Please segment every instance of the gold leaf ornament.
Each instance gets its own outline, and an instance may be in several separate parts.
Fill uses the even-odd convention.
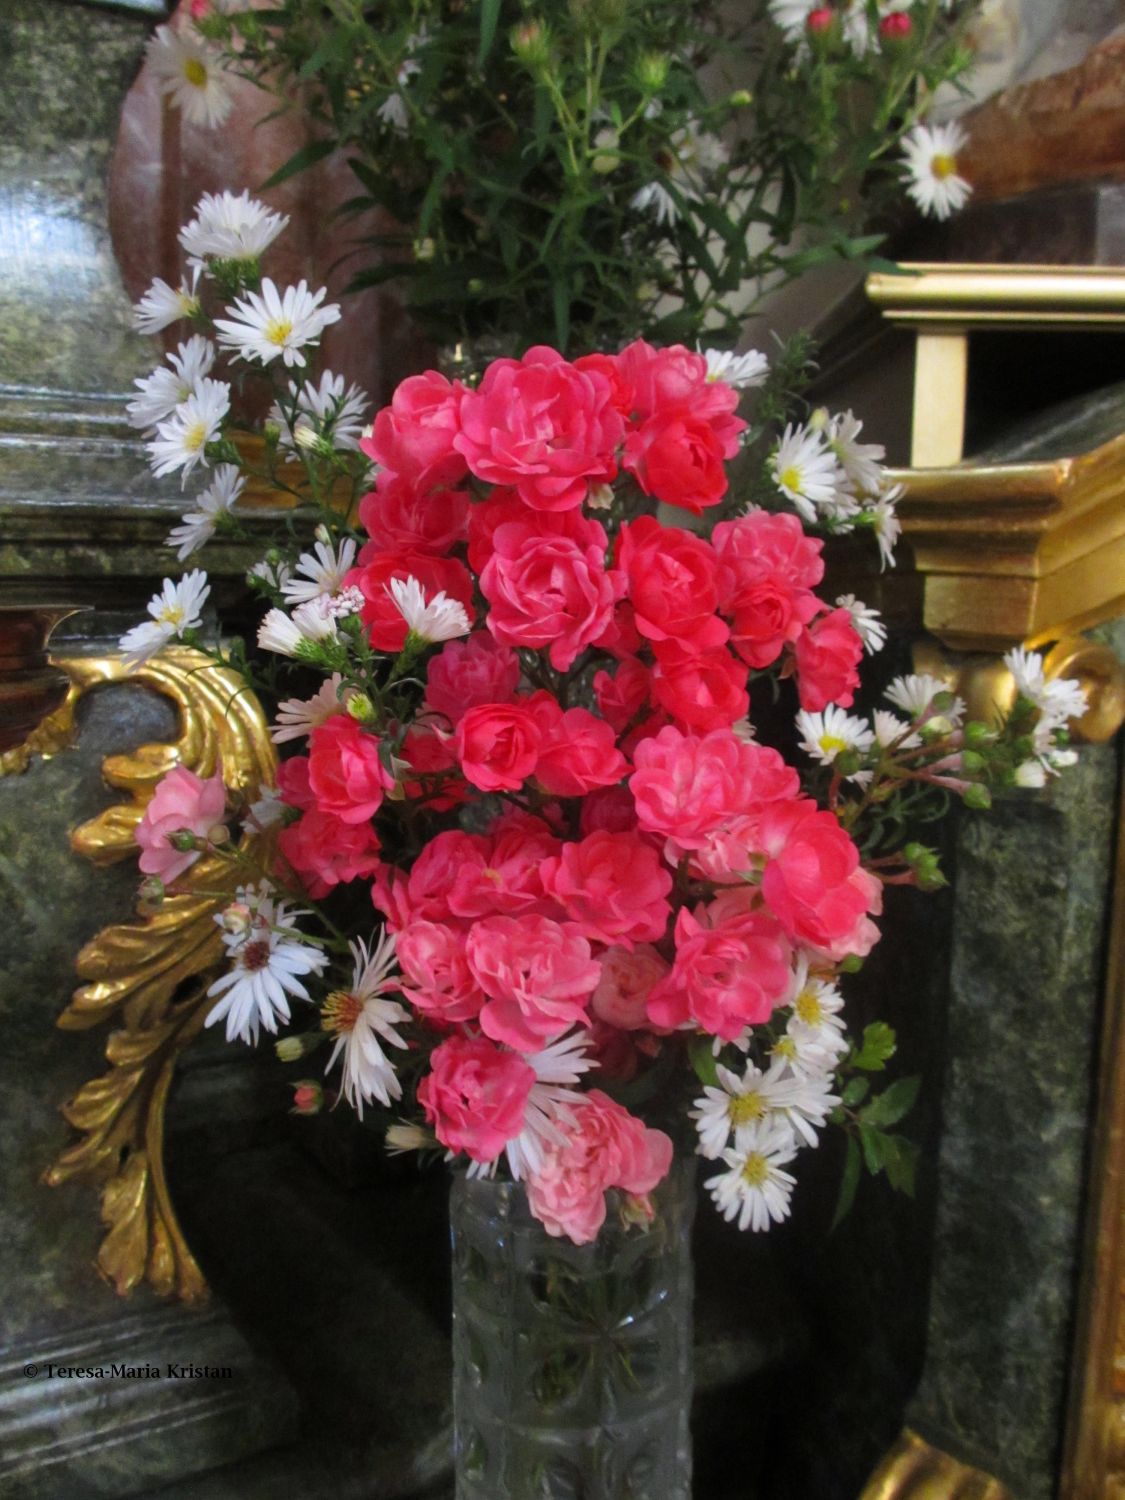
[[[50,1186],[84,1176],[102,1182],[101,1216],[108,1229],[97,1258],[98,1268],[122,1295],[146,1279],[157,1292],[191,1301],[207,1297],[207,1284],[182,1234],[168,1188],[162,1156],[166,1104],[180,1055],[202,1029],[215,1000],[206,993],[224,955],[215,915],[248,876],[244,862],[205,854],[176,881],[176,889],[150,917],[104,928],[80,951],[75,968],[83,981],[57,1023],[63,1029],[79,1031],[112,1019],[116,1024],[105,1045],[109,1071],[85,1084],[62,1110],[78,1134],[44,1176]],[[238,675],[188,648],[173,648],[130,672],[119,658],[79,657],[60,661],[74,683],[66,708],[95,686],[128,680],[153,688],[176,703],[180,719],[179,737],[172,744],[148,744],[102,762],[106,782],[128,793],[130,800],[110,807],[72,832],[72,848],[99,866],[113,864],[137,853],[134,832],[162,775],[179,764],[206,778],[221,769],[226,786],[248,800],[275,779],[276,757],[260,703]],[[238,851],[260,863],[268,854],[265,836],[242,834]]]

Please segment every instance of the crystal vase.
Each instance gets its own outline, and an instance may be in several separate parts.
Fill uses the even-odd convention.
[[[582,1246],[549,1235],[531,1213],[522,1186],[456,1176],[451,1195],[456,1500],[690,1500],[691,1462],[689,1424],[692,1383],[692,1269],[690,1237],[694,1208],[694,1160],[676,1161],[668,1178],[653,1193],[654,1218],[638,1226],[619,1193],[610,1192],[605,1225],[595,1243]]]

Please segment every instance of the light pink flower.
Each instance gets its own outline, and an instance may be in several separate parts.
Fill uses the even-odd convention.
[[[496,916],[477,921],[469,932],[466,949],[470,968],[489,1000],[480,1014],[481,1027],[488,1036],[526,1052],[537,1051],[575,1024],[587,1024],[586,1004],[600,977],[600,967],[591,955],[589,942],[574,928],[540,916]]]
[[[671,1167],[673,1148],[670,1138],[661,1131],[650,1129],[600,1090],[591,1090],[576,1101],[572,1109],[575,1123],[567,1128],[565,1144],[546,1143],[541,1169],[528,1178],[527,1189],[530,1209],[553,1237],[567,1236],[578,1245],[594,1241],[606,1217],[605,1192],[612,1187],[642,1197],[652,1192]]]
[[[653,942],[663,937],[671,911],[668,897],[672,887],[672,875],[662,864],[656,851],[635,833],[594,832],[579,842],[564,844],[558,856],[543,863],[542,878],[546,892],[560,902],[569,917],[589,940],[631,947],[634,941]]]
[[[523,1128],[527,1103],[536,1076],[530,1065],[516,1053],[503,1049],[484,1037],[468,1038],[453,1036],[431,1053],[431,1071],[418,1085],[417,1096],[439,1141],[453,1152],[464,1152],[477,1162],[491,1162]]]
[[[608,947],[600,957],[601,977],[590,1001],[590,1008],[596,1018],[622,1030],[638,1030],[648,1026],[647,999],[652,988],[669,974],[669,966],[652,945],[641,943],[630,949],[619,946]]]
[[[443,1024],[453,1024],[473,1019],[478,1015],[486,997],[477,984],[468,964],[465,951],[465,933],[444,924],[418,920],[401,929],[397,937],[396,955],[405,981],[401,988],[402,994],[427,1016]]]
[[[158,784],[133,835],[140,848],[139,867],[141,871],[169,883],[187,870],[201,855],[197,850],[178,851],[169,843],[169,835],[184,829],[202,839],[222,820],[226,798],[221,770],[205,780],[183,766],[177,766],[167,773]]]

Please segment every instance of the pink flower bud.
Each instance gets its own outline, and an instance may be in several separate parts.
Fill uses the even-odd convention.
[[[294,1097],[292,1112],[299,1115],[314,1115],[320,1113],[325,1103],[324,1090],[318,1082],[311,1080],[303,1080],[293,1085]]]
[[[896,12],[884,16],[879,23],[879,34],[887,42],[898,42],[906,40],[911,34],[913,30],[913,25],[910,15],[904,12]]]
[[[806,20],[806,31],[815,36],[820,36],[827,32],[833,25],[836,15],[830,6],[823,6],[811,11]]]

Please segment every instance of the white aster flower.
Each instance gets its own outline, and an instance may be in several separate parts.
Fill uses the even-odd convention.
[[[1004,664],[1012,675],[1019,693],[1034,703],[1039,704],[1046,685],[1046,679],[1042,654],[1030,652],[1021,646],[1007,652],[1003,658]]]
[[[861,444],[857,440],[863,424],[849,410],[832,418],[827,429],[828,444],[856,494],[878,495],[884,487],[882,462],[885,457],[885,447],[879,444]]]
[[[865,651],[869,654],[875,654],[886,644],[887,631],[879,611],[866,605],[852,594],[846,594],[836,598],[836,606],[848,610],[854,627],[863,642]]]
[[[222,423],[230,408],[230,385],[206,377],[199,381],[191,395],[175,409],[173,415],[158,424],[155,437],[146,444],[154,474],[157,478],[182,469],[181,485],[199,462],[205,463],[206,445],[221,436]]]
[[[564,1145],[567,1139],[566,1128],[575,1122],[569,1106],[579,1097],[573,1087],[596,1063],[585,1053],[590,1037],[579,1029],[524,1059],[534,1071],[536,1079],[528,1095],[523,1126],[519,1134],[506,1143],[504,1150],[513,1179],[517,1181],[542,1169],[544,1144]],[[490,1175],[496,1163],[484,1165],[482,1170],[473,1171],[474,1163],[470,1170],[470,1175]]]
[[[196,498],[193,509],[184,514],[181,525],[173,529],[164,545],[177,548],[178,560],[183,561],[206,542],[213,535],[220,517],[229,514],[245,487],[245,481],[236,464],[223,464],[216,467],[212,481]]]
[[[276,787],[261,785],[258,789],[258,796],[250,806],[242,826],[258,832],[264,832],[283,823],[290,806],[285,803]]]
[[[700,1140],[696,1151],[707,1159],[718,1159],[729,1144],[732,1132],[736,1146],[742,1148],[749,1139],[752,1128],[778,1115],[784,1115],[792,1099],[799,1095],[802,1085],[796,1082],[783,1062],[774,1063],[766,1073],[748,1061],[741,1077],[722,1065],[716,1067],[718,1086],[705,1086],[704,1095],[694,1101],[695,1107],[688,1116],[695,1121]]]
[[[1075,679],[1049,679],[1045,684],[1039,705],[1042,716],[1041,724],[1045,722],[1053,729],[1062,728],[1069,720],[1081,718],[1087,710],[1088,702],[1086,692]]]
[[[200,380],[209,374],[214,362],[215,350],[210,341],[200,335],[194,335],[185,343],[181,343],[175,353],[168,355],[168,365],[158,367],[149,376],[137,379],[134,383],[138,392],[126,409],[129,424],[142,430],[155,428],[194,392]]]
[[[871,46],[873,38],[867,11],[867,0],[844,0],[842,15],[842,33],[844,41],[857,57],[863,57]]]
[[[381,930],[371,949],[361,939],[348,943],[354,959],[352,988],[332,992],[325,1002],[321,1013],[323,1030],[336,1034],[336,1042],[325,1069],[328,1073],[343,1053],[343,1093],[362,1119],[364,1104],[376,1100],[385,1106],[402,1095],[402,1087],[383,1045],[405,1050],[409,1045],[395,1028],[410,1019],[402,1003],[384,998],[387,992],[398,988],[398,975],[391,973],[395,962],[395,937]]]
[[[272,407],[268,417],[280,428],[280,445],[291,453],[308,445],[310,438],[323,438],[338,450],[357,451],[364,431],[364,416],[371,403],[368,395],[353,383],[345,389],[344,378],[325,369],[318,384],[309,381],[299,388],[296,382],[289,382],[290,412],[296,407],[295,421],[291,427],[289,417],[277,401]]]
[[[147,60],[164,93],[183,114],[188,123],[196,127],[215,128],[225,121],[233,105],[229,76],[222,67],[219,51],[191,29],[178,30],[162,24],[147,45]]]
[[[240,930],[222,933],[232,967],[209,987],[208,995],[223,996],[204,1022],[209,1027],[225,1019],[227,1041],[239,1039],[249,1044],[257,1044],[261,1027],[276,1035],[279,1021],[290,1021],[289,997],[310,999],[300,977],[323,970],[327,958],[318,950],[305,942],[296,928],[296,918],[306,913],[288,910],[285,901],[275,901],[268,883],[263,882],[256,892],[243,888],[238,893],[239,904],[250,906],[251,918]],[[214,918],[222,927],[224,913]]]
[[[404,580],[392,579],[386,588],[407,625],[409,634],[427,643],[445,641],[470,633],[470,623],[464,608],[459,602],[449,599],[443,591],[437,593],[427,602],[424,589],[417,579],[411,576]]]
[[[644,185],[633,194],[629,201],[629,206],[639,212],[650,212],[659,226],[672,226],[680,217],[680,208],[673,196],[663,184],[655,180]]]
[[[310,650],[316,643],[335,638],[338,634],[335,617],[325,608],[320,600],[312,600],[298,607],[291,617],[279,608],[271,609],[262,620],[256,640],[260,648],[293,658],[310,658],[314,653]]]
[[[819,4],[821,0],[770,0],[769,7],[771,17],[783,32],[788,41],[797,41],[803,38],[809,13]]]
[[[158,652],[173,639],[181,636],[187,630],[199,628],[202,624],[202,609],[210,591],[206,573],[195,569],[175,582],[165,578],[160,592],[152,597],[147,607],[151,619],[130,629],[119,641],[127,665],[132,668]]]
[[[400,91],[396,90],[388,95],[376,111],[377,117],[387,126],[399,134],[405,134],[409,123],[409,112],[405,99]]]
[[[225,190],[222,194],[205,193],[196,205],[195,216],[179,233],[179,242],[190,258],[189,263],[197,267],[205,266],[207,259],[256,261],[287,226],[289,217],[273,212],[246,191],[237,196]]]
[[[200,270],[196,267],[192,271],[190,278],[184,277],[176,289],[157,277],[133,310],[133,322],[138,331],[151,335],[159,332],[178,320],[200,316],[202,305],[196,291]]]
[[[342,678],[340,673],[333,673],[313,696],[306,700],[291,699],[278,704],[277,720],[270,732],[275,745],[305,737],[331,717],[345,710],[348,693],[342,700],[339,694]]]
[[[234,317],[215,319],[220,344],[235,351],[238,357],[267,364],[280,355],[287,366],[306,364],[303,348],[318,341],[325,328],[340,319],[339,304],[321,305],[328,290],[323,287],[313,294],[304,280],[280,292],[272,280],[264,278],[259,292],[249,291],[233,304]]]
[[[903,140],[903,168],[908,195],[924,214],[944,220],[963,207],[972,192],[971,185],[957,173],[957,154],[968,141],[963,129],[954,121],[932,126],[917,124]]]
[[[797,1147],[793,1132],[783,1120],[762,1120],[748,1130],[744,1149],[726,1149],[721,1156],[728,1170],[707,1180],[706,1185],[718,1210],[728,1222],[736,1219],[741,1230],[751,1229],[756,1232],[768,1229],[772,1222],[780,1222],[789,1216],[791,1195],[796,1179],[783,1167],[795,1157]]]
[[[316,541],[313,553],[302,553],[297,560],[293,576],[282,585],[282,593],[291,605],[335,596],[342,590],[344,578],[353,566],[356,553],[356,541],[348,537],[340,542],[338,551],[330,542]]]
[[[887,566],[895,566],[894,550],[902,529],[894,504],[903,492],[901,484],[884,491],[873,503],[865,503],[863,513],[874,531],[881,555],[881,571]]]
[[[822,432],[788,423],[779,444],[770,459],[771,473],[778,487],[808,523],[814,523],[818,520],[817,507],[829,507],[835,502],[843,477],[835,456],[827,445]]]
[[[887,710],[877,709],[873,715],[873,720],[876,743],[883,749],[895,743],[899,749],[911,749],[920,746],[922,742],[920,736],[910,731],[910,725]]]
[[[289,582],[292,576],[292,570],[289,564],[284,561],[271,562],[266,558],[251,566],[246,577],[260,579],[279,591]]]
[[[763,383],[768,373],[769,363],[765,354],[757,350],[749,350],[741,354],[726,350],[707,349],[703,352],[707,367],[707,380],[711,382],[720,381],[736,389],[756,387]]]
[[[802,749],[821,765],[831,766],[841,754],[848,752],[866,754],[874,742],[875,736],[866,720],[849,714],[837,705],[829,704],[823,711],[815,713],[803,710],[797,713],[796,721]]]
[[[702,130],[694,120],[690,120],[673,133],[669,143],[676,159],[671,171],[673,178],[682,183],[691,196],[702,197],[701,175],[717,172],[728,162],[727,148],[718,136]]]
[[[807,1080],[814,1080],[814,1099],[820,1114],[820,1102],[826,1102],[833,1072],[840,1057],[849,1048],[841,1013],[844,1001],[837,987],[829,981],[809,976],[807,961],[802,958],[799,967],[799,982],[785,1036],[779,1043],[774,1053],[785,1058],[793,1072]],[[827,1109],[833,1108],[839,1100],[832,1100]]]
[[[962,721],[965,711],[965,703],[958,697],[954,697],[951,707],[938,716],[931,713],[931,706],[937,694],[949,694],[950,690],[947,684],[929,674],[906,674],[895,679],[886,690],[885,696],[892,704],[908,714],[913,722],[924,718],[927,726],[940,729],[956,727]]]

